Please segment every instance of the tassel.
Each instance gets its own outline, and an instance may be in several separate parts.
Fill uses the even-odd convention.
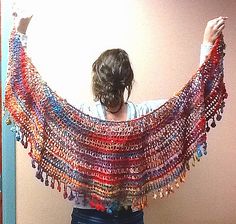
[[[112,212],[111,208],[107,208],[106,212],[109,214],[112,214]]]
[[[187,169],[187,170],[191,170],[190,169],[189,161],[187,161],[185,165]]]
[[[95,203],[92,198],[89,202],[89,204],[91,208],[95,208]]]
[[[53,190],[55,186],[55,181],[53,177],[51,180],[51,185],[50,185]]]
[[[200,162],[200,157],[199,159],[198,155],[195,155],[196,160],[199,162]]]
[[[157,199],[157,194],[155,192],[153,195],[154,200],[155,199]]]
[[[45,186],[49,186],[49,184],[48,175],[46,173]]]
[[[100,204],[98,202],[95,206],[95,209],[98,211],[100,211]]]
[[[146,195],[142,197],[141,202],[141,206],[143,210],[147,205],[147,196]]]
[[[36,178],[38,179],[42,179],[42,174],[40,166],[38,164],[38,169],[36,173]]]
[[[175,187],[178,188],[179,188],[179,184],[176,178],[175,181]]]
[[[43,173],[42,171],[41,173],[41,180],[40,178],[41,182],[44,182]]]
[[[196,160],[195,155],[193,155],[192,160],[192,166],[195,167],[195,164]]]
[[[221,117],[220,113],[217,113],[216,120],[219,121],[222,119],[222,115]]]
[[[20,133],[21,132],[17,131],[15,137],[17,141],[20,141],[21,138]]]
[[[64,184],[64,191],[63,196],[65,200],[68,196],[67,189],[67,188],[66,184]]]
[[[165,192],[166,197],[167,195],[168,197],[170,193],[167,189]]]
[[[207,145],[206,141],[203,145],[203,151],[204,155],[207,155]]]
[[[223,109],[225,106],[225,102],[223,100],[220,110],[221,114],[223,114]]]
[[[68,197],[68,198],[71,202],[75,197],[73,194],[72,188],[70,194]]]
[[[106,207],[102,204],[100,206],[100,210],[101,212],[105,212],[106,211]]]
[[[209,132],[210,130],[210,128],[208,122],[206,122],[206,132]]]
[[[32,143],[30,146],[30,150],[28,154],[31,158],[34,156],[32,156],[33,152]],[[33,160],[34,159],[32,159],[32,160]]]
[[[77,204],[81,204],[79,194],[77,190],[75,193],[75,203]],[[81,201],[84,202],[84,201],[85,200]]]
[[[32,164],[32,168],[36,168],[35,161],[36,160],[32,159],[31,164]]]
[[[104,205],[100,203],[97,203],[95,206],[96,210],[99,211],[104,212],[106,209]]]
[[[197,153],[198,158],[202,157],[202,153],[201,150],[198,150]]]
[[[110,208],[111,208],[112,211],[117,211],[119,209],[119,205],[118,201],[113,201]],[[139,198],[138,204],[140,205],[141,201],[140,203],[140,199]]]
[[[25,136],[25,141],[23,145],[25,149],[28,147],[28,142],[26,137]]]
[[[57,189],[60,193],[61,191],[61,182],[60,184],[59,180],[57,180],[58,184]]]
[[[180,178],[180,182],[183,183],[185,182],[185,179],[183,175],[181,175]]]
[[[214,117],[213,116],[211,126],[212,128],[216,127],[216,125]]]
[[[164,197],[163,189],[161,188],[159,192],[159,197],[162,198]]]
[[[198,158],[202,157],[202,152],[201,148],[202,150],[202,145],[198,144],[197,147],[197,154]]]
[[[174,193],[173,187],[169,184],[168,183],[166,191],[166,195],[169,196],[170,193]]]
[[[224,111],[222,106],[220,110],[220,111],[222,115]]]
[[[41,171],[38,170],[36,173],[36,177],[37,179],[41,179],[42,177]]]

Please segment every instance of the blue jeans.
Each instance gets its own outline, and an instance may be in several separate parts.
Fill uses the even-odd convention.
[[[116,215],[112,215],[105,212],[101,212],[94,209],[84,209],[74,208],[71,217],[72,217],[71,224],[144,224],[143,217],[143,211],[138,211],[134,212],[130,211],[125,211]]]

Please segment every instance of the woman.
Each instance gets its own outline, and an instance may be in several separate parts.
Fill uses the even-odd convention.
[[[134,104],[128,101],[132,88],[133,79],[134,77],[127,53],[123,50],[119,49],[111,49],[102,53],[94,63],[92,67],[93,76],[92,81],[93,92],[96,103],[93,105],[81,105],[81,110],[85,113],[103,120],[118,121],[130,120],[146,114],[154,110],[164,104],[165,100],[150,101],[137,105]],[[110,208],[98,208],[92,203],[87,201],[83,194],[78,194],[76,202],[73,211],[71,224],[83,224],[81,223],[92,224],[120,223],[127,224],[143,224],[143,214],[142,207],[139,209],[132,209],[130,205],[122,206],[117,210]],[[221,33],[225,26],[226,17],[218,17],[208,22],[204,33],[201,51],[200,63],[202,64],[209,53],[215,41]],[[26,33],[28,25],[32,17],[21,19],[17,31],[20,33],[22,42],[26,44]],[[127,91],[127,99],[124,98],[125,91]]]

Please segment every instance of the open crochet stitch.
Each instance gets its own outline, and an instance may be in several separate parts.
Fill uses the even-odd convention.
[[[223,80],[223,59],[225,46],[222,35],[217,39],[209,55],[203,64],[180,91],[172,97],[162,106],[150,113],[134,120],[118,122],[101,120],[83,113],[55,93],[43,80],[23,47],[18,34],[14,28],[10,38],[9,53],[9,66],[5,100],[5,106],[14,122],[16,127],[16,138],[21,141],[25,148],[29,148],[29,154],[32,159],[32,167],[37,168],[36,177],[49,186],[56,187],[59,191],[63,190],[64,198],[76,199],[80,193],[84,194],[90,205],[98,210],[111,212],[117,210],[122,206],[132,205],[133,208],[141,209],[147,205],[147,193],[152,193],[155,198],[165,196],[174,191],[174,186],[178,188],[180,182],[184,182],[186,170],[190,170],[190,163],[194,165],[206,151],[206,133],[211,127],[215,127],[215,120],[220,120],[227,94]]]

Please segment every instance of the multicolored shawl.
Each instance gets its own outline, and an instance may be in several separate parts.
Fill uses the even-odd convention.
[[[186,171],[190,169],[190,162],[194,167],[195,161],[199,161],[201,156],[206,153],[206,133],[209,129],[209,121],[211,127],[216,127],[215,120],[220,120],[227,94],[223,80],[223,59],[225,46],[222,35],[217,39],[207,59],[182,89],[162,106],[150,113],[134,120],[118,122],[101,120],[85,114],[56,94],[43,80],[23,47],[18,34],[13,30],[10,40],[10,53],[8,79],[6,88],[5,105],[16,125],[16,138],[21,141],[25,148],[30,148],[29,154],[32,159],[32,166],[37,168],[36,177],[53,188],[56,186],[60,192],[63,187],[64,197],[70,200],[76,199],[82,192],[93,207],[98,210],[111,212],[117,210],[122,206],[132,205],[133,209],[141,209],[147,205],[147,193],[153,193],[154,198],[168,195],[174,191],[174,186],[178,188],[180,182],[184,182]]]

